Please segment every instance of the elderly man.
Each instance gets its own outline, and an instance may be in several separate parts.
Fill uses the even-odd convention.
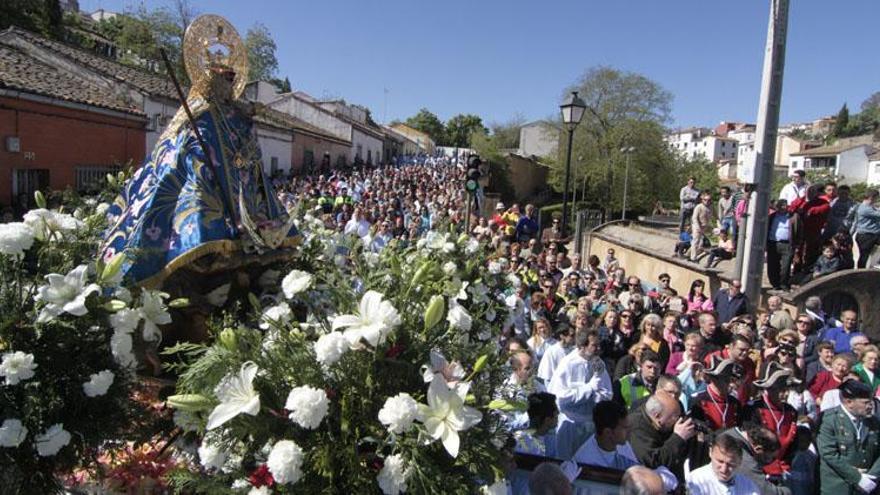
[[[536,238],[539,230],[539,226],[535,218],[535,206],[532,204],[527,204],[525,208],[525,215],[520,217],[516,226],[516,241],[522,243],[528,242],[532,239]]]
[[[842,404],[825,412],[823,416],[817,440],[817,444],[820,461],[820,494],[825,495],[853,495],[873,492],[877,486],[877,479],[880,474],[880,425],[873,415],[873,405],[870,387],[856,380],[848,380],[840,386]]]
[[[555,371],[548,387],[548,391],[556,396],[560,414],[557,430],[557,454],[564,459],[570,458],[576,450],[593,432],[592,412],[596,403],[612,398],[612,387],[610,378],[604,364],[598,356],[599,344],[599,335],[594,331],[578,331],[575,338],[576,350],[564,357]]]
[[[642,466],[633,466],[626,471],[622,479],[619,494],[622,495],[665,495],[667,491],[664,486],[662,478],[654,471]]]
[[[741,291],[742,285],[740,280],[734,279],[729,284],[728,289],[719,289],[716,293],[713,299],[714,308],[718,316],[718,320],[722,325],[730,321],[737,316],[749,313],[749,302],[747,296]]]
[[[851,339],[856,336],[864,336],[864,334],[857,329],[858,318],[856,312],[852,310],[846,310],[841,313],[842,327],[834,327],[827,329],[822,338],[822,340],[833,342],[835,345],[835,353],[848,352],[852,352]]]
[[[656,393],[648,398],[645,404],[629,414],[630,434],[629,441],[639,461],[647,467],[654,468],[665,466],[673,472],[679,480],[683,478],[683,465],[688,453],[688,442],[696,433],[695,427],[691,419],[681,417],[681,410],[678,401],[667,393]]]

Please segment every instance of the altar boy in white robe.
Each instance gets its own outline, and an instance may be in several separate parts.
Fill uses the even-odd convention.
[[[612,384],[604,364],[597,354],[599,350],[599,337],[597,332],[592,330],[578,330],[575,339],[576,349],[567,355],[559,364],[555,371],[548,387],[548,391],[556,396],[560,413],[557,429],[557,457],[568,460],[595,430],[592,414],[594,406],[599,402],[612,399]]]

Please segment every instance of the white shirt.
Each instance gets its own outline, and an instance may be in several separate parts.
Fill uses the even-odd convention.
[[[629,442],[616,446],[616,451],[606,451],[599,446],[595,435],[591,435],[588,439],[577,451],[573,457],[572,460],[578,463],[604,467],[622,470],[626,470],[630,466],[639,464]]]
[[[575,347],[566,348],[558,341],[546,349],[538,367],[537,377],[542,380],[545,384],[549,384],[558,365],[562,360]]]
[[[714,472],[710,463],[690,472],[686,477],[686,481],[688,493],[692,495],[759,495],[759,491],[756,485],[746,476],[739,474],[734,474],[729,483],[726,484],[719,481]]]
[[[344,233],[348,235],[355,235],[360,238],[363,238],[369,235],[370,225],[364,218],[359,221],[354,217],[345,224]]]
[[[592,410],[597,402],[612,399],[612,386],[610,378],[603,365],[598,385],[594,387],[588,383],[593,376],[593,366],[576,350],[567,355],[559,362],[548,387],[548,391],[556,396],[560,418],[560,422],[567,421],[578,423],[585,423],[592,422]]]
[[[796,199],[800,197],[804,197],[806,195],[807,185],[805,181],[800,187],[796,186],[793,182],[789,182],[784,186],[780,192],[779,199],[785,199],[789,205]]]

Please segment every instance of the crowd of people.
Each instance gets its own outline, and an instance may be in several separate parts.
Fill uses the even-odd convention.
[[[509,309],[499,344],[510,357],[511,376],[497,395],[520,406],[502,414],[516,441],[515,452],[625,471],[624,485],[644,488],[632,493],[793,493],[872,493],[880,475],[880,423],[875,403],[880,397],[880,351],[858,327],[858,316],[852,309],[829,316],[818,297],[809,298],[803,312],[791,314],[779,296],[769,297],[766,307],[756,307],[742,292],[738,280],[712,294],[700,279],[679,293],[668,273],[649,283],[627,273],[613,251],[583,259],[567,250],[569,238],[555,219],[541,231],[534,206],[498,203],[491,217],[474,216],[469,231],[492,252],[489,270],[504,271],[515,289],[501,296]],[[327,226],[363,239],[366,247],[377,252],[394,240],[410,244],[433,229],[464,228],[463,170],[445,159],[291,179],[278,184],[282,199],[290,204],[305,200],[316,207]],[[800,266],[817,265],[814,234],[834,240],[828,229],[857,225],[856,241],[867,247],[865,227],[876,221],[875,192],[859,205],[849,200],[845,186],[826,185],[822,197],[817,186],[803,187],[805,196],[793,198],[794,211],[779,203],[771,214],[771,229],[783,230],[773,215],[807,215],[797,227],[809,234],[789,251],[800,255]],[[697,247],[715,224],[722,241],[737,238],[744,198],[723,187],[715,215],[709,194],[689,183],[699,200],[690,216]],[[549,464],[532,472],[532,494],[554,486],[553,477],[561,474],[573,479],[572,464],[565,471]],[[530,481],[512,473],[510,481],[514,493],[525,493]],[[826,213],[822,223],[813,222],[810,210],[818,201]],[[725,259],[728,243],[707,250],[709,258]],[[800,178],[792,180],[793,189],[801,188]]]
[[[880,245],[880,209],[877,204],[880,194],[876,189],[867,191],[861,198],[852,199],[850,186],[829,182],[822,184],[808,184],[803,170],[795,170],[768,212],[767,275],[772,287],[777,290],[790,290],[793,284],[802,284],[814,278],[850,268],[865,268],[875,247]],[[745,230],[743,220],[748,211],[750,191],[748,187],[735,192],[728,186],[721,187],[717,201],[713,199],[713,191],[697,189],[696,178],[690,178],[680,192],[680,237],[674,254],[698,262],[705,255],[706,267],[714,267],[717,261],[736,258],[737,237]],[[854,259],[854,246],[858,247],[858,260]],[[714,244],[710,239],[713,235],[718,237]]]

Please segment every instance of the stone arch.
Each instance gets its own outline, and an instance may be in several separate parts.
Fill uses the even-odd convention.
[[[835,312],[844,309],[855,309],[860,317],[860,329],[866,333],[872,339],[880,339],[880,271],[869,269],[851,269],[830,274],[811,281],[790,294],[789,300],[801,310],[807,298],[811,296],[820,296],[823,300],[823,304],[831,305],[830,309]],[[855,308],[844,307],[855,304]]]

